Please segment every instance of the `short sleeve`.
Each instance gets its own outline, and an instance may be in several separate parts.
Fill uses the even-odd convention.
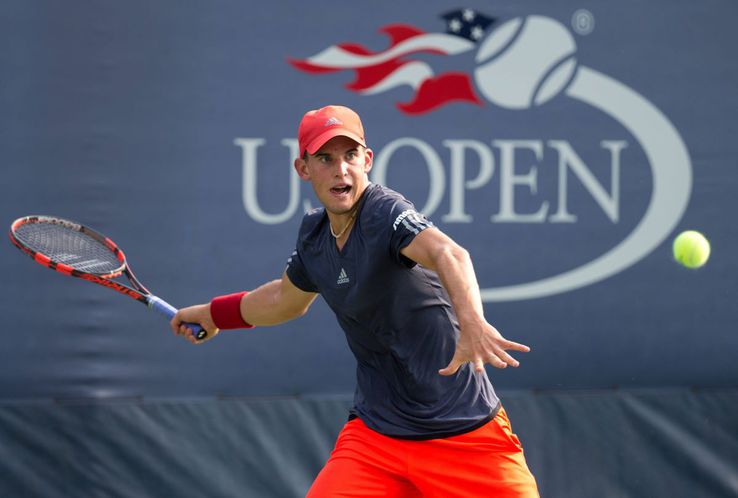
[[[313,292],[317,294],[318,290],[316,286],[310,278],[304,265],[298,248],[296,248],[288,259],[286,271],[288,277],[293,285],[305,292]]]
[[[422,231],[433,226],[433,223],[429,220],[421,213],[417,212],[414,207],[409,201],[403,199],[396,202],[392,207],[390,215],[392,222],[392,230],[390,240],[392,254],[395,259],[406,266],[411,267],[416,264],[401,254],[401,250],[411,243],[414,238]]]

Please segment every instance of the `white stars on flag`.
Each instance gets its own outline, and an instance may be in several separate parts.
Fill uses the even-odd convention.
[[[468,8],[449,12],[441,17],[446,21],[447,33],[462,37],[474,42],[480,41],[484,36],[487,29],[495,20]]]

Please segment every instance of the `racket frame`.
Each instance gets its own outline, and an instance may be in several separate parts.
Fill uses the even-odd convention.
[[[86,280],[112,289],[148,305],[150,293],[138,280],[128,266],[125,254],[111,239],[88,227],[69,220],[49,216],[35,215],[20,218],[14,221],[9,232],[9,236],[13,244],[35,261],[45,267],[66,275]],[[52,260],[47,256],[28,247],[15,236],[16,230],[22,226],[31,223],[47,223],[59,225],[86,234],[111,250],[120,263],[119,267],[114,270],[105,273],[83,272],[63,263]],[[128,286],[112,279],[119,277],[124,274],[133,286]]]
[[[84,225],[68,220],[52,216],[33,215],[19,218],[13,222],[9,231],[10,240],[14,245],[40,265],[63,274],[92,282],[114,290],[145,304],[148,308],[159,312],[170,318],[178,311],[166,302],[154,295],[138,281],[128,265],[126,257],[122,250],[110,239],[102,234]],[[22,226],[31,223],[45,223],[56,224],[86,234],[111,250],[120,264],[119,268],[103,273],[86,272],[76,269],[69,265],[53,260],[46,255],[32,249],[16,237],[15,232]],[[208,333],[197,324],[186,324],[193,328],[195,337],[201,341]],[[112,280],[124,274],[131,286]]]

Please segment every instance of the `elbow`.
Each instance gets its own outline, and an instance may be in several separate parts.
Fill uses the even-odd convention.
[[[288,321],[296,319],[301,317],[305,315],[308,311],[313,301],[306,302],[295,302],[291,303],[287,308],[283,308],[283,313],[284,321]]]
[[[460,264],[458,263],[465,264],[471,261],[471,257],[469,252],[466,249],[455,243],[452,243],[445,246],[440,252],[437,264],[441,265]]]
[[[307,312],[309,308],[309,306],[303,306],[305,307],[295,308],[294,310],[292,319],[296,319],[301,317],[308,313]]]
[[[464,248],[458,245],[454,248],[454,254],[457,259],[461,261],[469,262],[471,261],[471,257],[469,252]]]

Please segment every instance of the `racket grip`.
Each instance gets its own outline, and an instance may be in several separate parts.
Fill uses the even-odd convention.
[[[178,310],[168,303],[160,298],[152,295],[148,299],[148,307],[153,310],[158,312],[171,320],[177,312]],[[182,323],[186,326],[190,328],[193,332],[194,337],[198,340],[204,339],[207,335],[207,331],[198,324],[194,323]]]

